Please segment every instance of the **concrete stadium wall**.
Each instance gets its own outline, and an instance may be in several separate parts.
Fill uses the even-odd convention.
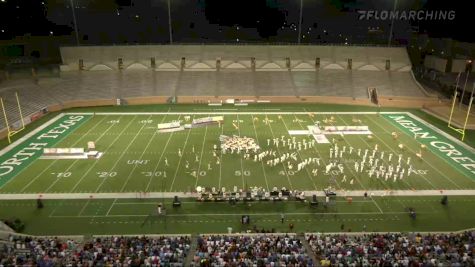
[[[366,98],[360,98],[329,96],[258,96],[260,97],[252,96],[178,96],[176,101],[180,104],[203,104],[214,103],[230,99],[234,99],[258,101],[268,101],[271,103],[320,103],[331,104],[352,105],[375,106]],[[380,95],[379,100],[382,107],[421,108],[425,106],[443,105],[437,98],[395,97],[381,97]],[[47,107],[50,112],[60,111],[69,108],[82,107],[105,106],[112,106],[116,105],[116,99],[96,99],[92,100],[69,101],[62,104],[51,105]],[[128,105],[166,104],[169,96],[155,96],[153,97],[137,97],[124,99]],[[0,136],[6,137],[6,132],[0,131]],[[255,105],[259,103],[249,103]]]
[[[57,104],[48,106],[48,111],[52,112],[59,111],[70,108],[80,107],[84,107],[105,106],[112,106],[116,104],[116,100],[114,99],[94,99],[92,100],[79,100],[63,102],[62,104]]]
[[[129,98],[125,98],[126,103],[129,105],[137,105],[156,104],[163,104],[167,103],[167,101],[168,97],[164,96],[155,96],[153,97],[141,97]]]
[[[206,104],[210,102],[214,102],[225,101],[226,99],[257,100],[267,100],[271,103],[323,103],[330,104],[353,105],[375,106],[369,99],[363,98],[340,97],[326,96],[302,96],[298,97],[294,96],[262,96],[258,97],[252,96],[221,96],[217,97],[213,96],[201,96],[197,97],[193,96],[178,96],[178,103],[193,104],[201,103]],[[420,108],[424,106],[436,105],[441,104],[437,98],[424,98],[402,97],[379,97],[380,105],[384,107]]]
[[[425,57],[424,62],[424,66],[427,68],[434,69],[440,72],[445,72],[448,60],[446,59],[430,55],[429,55]]]
[[[253,96],[178,96],[176,101],[180,104],[203,104],[214,103],[231,99],[249,100],[258,101],[268,101],[271,103],[316,103],[333,104],[348,105],[375,106],[369,99],[363,98],[340,97],[334,96],[261,96],[259,97]],[[426,97],[428,98],[406,97],[379,97],[380,105],[383,107],[420,108],[441,105],[445,105],[436,98]],[[116,99],[94,99],[90,100],[84,100],[68,101],[61,104],[51,105],[47,107],[50,112],[55,112],[70,108],[81,107],[108,106],[112,106],[116,105]],[[125,98],[126,104],[131,105],[165,104],[169,98],[168,96],[156,96],[152,97],[143,97]],[[8,134],[7,129],[0,129],[0,139],[6,138]],[[250,103],[250,105],[259,105],[259,103]]]
[[[438,98],[434,98],[426,97],[428,98],[406,97],[383,97],[379,96],[379,102],[382,107],[389,107],[412,108],[421,108],[425,106],[427,106],[440,105],[441,103]]]
[[[407,71],[411,70],[411,64],[405,48],[362,47],[356,46],[328,46],[294,45],[290,46],[280,45],[141,45],[139,46],[98,46],[64,47],[60,48],[63,65],[61,70],[78,70],[79,59],[83,60],[85,70],[118,70],[118,59],[122,57],[123,71],[128,68],[137,69],[151,68],[151,58],[155,58],[155,70],[181,70],[181,58],[185,58],[184,70],[216,70],[216,60],[221,59],[221,69],[230,68],[234,69],[239,68],[252,69],[251,58],[255,58],[255,68],[261,70],[287,70],[286,58],[290,58],[290,69],[315,69],[315,59],[320,58],[320,68],[334,64],[341,66],[346,69],[348,65],[348,59],[352,59],[352,68],[357,69],[367,65],[373,66],[374,69],[385,70],[386,60],[391,60],[391,70],[398,71]]]

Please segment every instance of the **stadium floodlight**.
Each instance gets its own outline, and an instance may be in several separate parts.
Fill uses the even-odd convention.
[[[168,15],[169,37],[170,44],[173,44],[172,31],[171,22],[172,24],[171,19],[171,15],[170,4],[170,0],[167,0],[168,11]]]
[[[396,16],[392,16],[391,23],[390,31],[388,39],[388,47],[390,47],[391,46],[392,36],[394,24],[394,17]],[[396,9],[398,0],[394,0],[393,14],[394,14]]]
[[[459,110],[461,107],[464,96],[466,87],[468,81],[468,77],[470,72],[467,68],[465,71],[466,75],[466,77],[463,89],[461,98],[459,104]],[[466,63],[466,67],[469,64],[473,63],[472,62],[471,60],[467,60]]]
[[[79,41],[79,37],[77,23],[76,17],[74,4],[73,0],[69,0],[70,2],[71,7],[72,11],[73,22],[75,31],[76,43],[78,47],[80,45]]]
[[[301,30],[302,22],[303,6],[303,0],[300,0],[300,12],[299,19],[298,36],[298,44],[302,43],[301,42]]]

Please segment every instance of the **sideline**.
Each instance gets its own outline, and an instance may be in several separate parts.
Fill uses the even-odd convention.
[[[118,192],[116,193],[57,193],[35,194],[0,194],[0,200],[35,200],[40,198],[43,199],[59,200],[76,199],[152,199],[173,198],[177,196],[181,198],[196,198],[200,195],[197,193],[170,192],[150,192],[146,193],[140,192]],[[362,190],[355,190],[353,191],[335,191],[338,197],[362,197],[366,192],[370,198],[371,197],[417,196],[475,196],[475,190],[391,190],[370,190],[366,191]],[[307,197],[315,195],[319,197],[324,197],[325,193],[321,191],[303,191]]]

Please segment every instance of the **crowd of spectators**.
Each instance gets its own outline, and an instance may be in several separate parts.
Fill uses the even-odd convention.
[[[293,235],[256,234],[222,235],[206,235],[198,237],[196,251],[192,256],[192,266],[237,266],[241,267],[256,266],[277,266],[312,267],[319,264],[325,266],[475,266],[475,231],[467,231],[462,233],[448,234],[404,234],[398,233],[376,234],[329,234],[307,235],[306,239],[313,253],[310,257],[303,243]],[[48,238],[38,238],[11,235],[8,240],[0,241],[0,266],[170,266],[185,266],[185,259],[190,251],[191,239],[186,236],[140,237],[96,237],[86,242],[70,239]],[[312,260],[314,255],[318,262]]]
[[[72,240],[68,240],[64,241],[57,238],[48,238],[48,239],[25,237],[11,236],[9,242],[0,243],[0,266],[118,266],[184,266],[185,257],[190,248],[190,237],[113,237],[95,238],[89,242],[79,243]]]
[[[240,235],[232,236],[213,235],[209,236],[202,236],[198,238],[197,249],[193,261],[196,266],[238,266],[242,267],[246,266],[314,266],[314,262],[307,254],[300,240],[294,237],[287,236],[267,235]]]
[[[459,234],[401,234],[397,233],[379,234],[351,235],[308,235],[307,239],[318,260],[322,266],[435,266],[475,266],[475,231],[469,231]]]
[[[57,238],[36,238],[17,236],[10,236],[8,241],[0,243],[0,266],[64,266],[75,261],[77,251],[80,251],[81,247],[76,241],[70,239],[66,240],[61,240]]]

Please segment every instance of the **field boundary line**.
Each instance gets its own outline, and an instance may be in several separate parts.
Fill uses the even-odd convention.
[[[462,187],[456,183],[437,168],[429,161],[423,161],[425,162],[434,170],[440,174],[448,181],[450,182],[458,188],[460,189]],[[430,180],[426,178],[426,175],[418,174],[421,176],[434,188],[436,188],[436,187]],[[382,141],[386,146],[396,153],[397,152],[384,141],[379,137],[375,135],[378,139]],[[386,129],[374,120],[374,122],[377,126],[385,131],[385,132],[389,134],[389,131],[385,130]],[[410,146],[406,146],[408,150],[415,154],[417,153],[416,151],[410,148]],[[408,133],[404,132],[409,138],[411,137]],[[441,158],[443,161],[447,163],[444,159]],[[419,145],[421,143],[417,141],[416,141]],[[436,157],[440,158],[438,155]],[[394,125],[391,126],[395,127]]]
[[[396,112],[377,112],[373,111],[363,112],[323,112],[301,111],[278,111],[256,112],[243,111],[241,112],[228,112],[224,111],[196,112],[191,111],[187,112],[94,112],[70,112],[64,114],[71,115],[134,115],[162,115],[166,114],[173,115],[220,115],[218,114],[227,115],[234,115],[238,114],[247,115],[291,115],[295,114],[299,115],[311,113],[317,115],[350,115],[354,114],[359,115],[393,114],[408,114],[409,112],[400,111]]]
[[[37,160],[40,158],[37,158],[33,161],[27,162],[25,166],[21,169],[12,177],[6,182],[5,183],[0,185],[0,189],[6,188],[4,187],[11,182],[14,181],[16,177],[17,177],[25,171]],[[81,121],[77,126],[76,124],[76,128],[72,130],[69,134],[63,135],[55,142],[54,142],[53,146],[57,145],[58,144],[63,141],[66,137],[69,137],[71,133],[72,133],[79,128],[81,124],[85,123],[91,119],[92,117],[91,118],[90,116],[83,121]],[[62,116],[52,122],[53,123],[62,118],[64,116]],[[52,166],[52,164],[51,164],[47,166],[49,167],[48,168]],[[26,140],[27,142],[31,137],[31,136]],[[50,124],[46,126],[48,127],[52,124]],[[43,129],[40,130],[44,130],[44,127]],[[37,131],[35,134],[38,133]],[[12,148],[16,148],[16,145],[15,147]],[[6,153],[9,152],[8,150]]]
[[[0,200],[23,200],[50,199],[54,200],[77,199],[137,199],[137,192],[117,192],[115,193],[39,193],[17,194],[0,194]],[[358,197],[362,197],[366,193],[375,197],[419,196],[475,196],[475,190],[367,190],[355,190],[351,191],[341,190],[336,190],[337,197],[345,197],[349,196]],[[175,195],[182,198],[195,198],[200,195],[196,193],[170,192],[150,192],[142,198],[152,199],[169,198],[174,198]],[[320,197],[326,196],[323,191],[303,191],[306,195],[310,196],[314,194]]]
[[[221,213],[217,214],[209,213],[198,213],[176,214],[169,214],[165,216],[170,217],[185,217],[190,216],[194,217],[205,216],[239,216],[243,215],[260,216],[278,216],[283,213],[278,212],[260,213],[254,213],[244,212],[242,213]],[[407,214],[407,211],[395,212],[387,212],[383,214],[376,212],[299,212],[287,213],[285,214],[290,216],[301,215],[313,215],[317,214],[328,215],[378,215],[403,214]],[[74,215],[54,215],[50,218],[103,218],[126,217],[144,217],[151,216],[148,214],[115,214],[111,215],[84,215],[80,216]],[[434,214],[434,212],[418,212],[418,214]]]
[[[427,122],[421,118],[409,112],[406,112],[408,116],[418,121],[425,126],[429,128],[439,134],[447,138],[451,141],[455,142],[458,145],[462,146],[470,152],[473,153],[475,153],[475,148],[474,148],[459,140],[447,133],[431,124]]]
[[[100,120],[85,133],[78,138],[76,142],[73,143],[72,147],[76,146],[81,140],[89,134],[92,129],[94,129],[104,121],[107,117],[104,117],[104,118]],[[29,183],[28,182],[28,186],[41,176],[43,173],[50,169],[53,164],[59,161],[59,159],[55,159],[50,165],[39,174]],[[53,182],[49,187],[44,190],[44,192],[47,192],[56,185],[56,183],[60,181],[60,178],[56,177],[56,181]],[[63,172],[68,172],[71,168],[75,164],[80,160],[76,159],[70,164],[69,165]],[[21,191],[24,192],[27,187],[26,185]]]
[[[64,113],[61,113],[54,117],[25,135],[20,138],[7,146],[1,150],[0,151],[0,157],[4,155],[6,153],[10,151],[23,142],[27,140],[33,136],[34,135],[43,130],[64,116],[68,115]]]

